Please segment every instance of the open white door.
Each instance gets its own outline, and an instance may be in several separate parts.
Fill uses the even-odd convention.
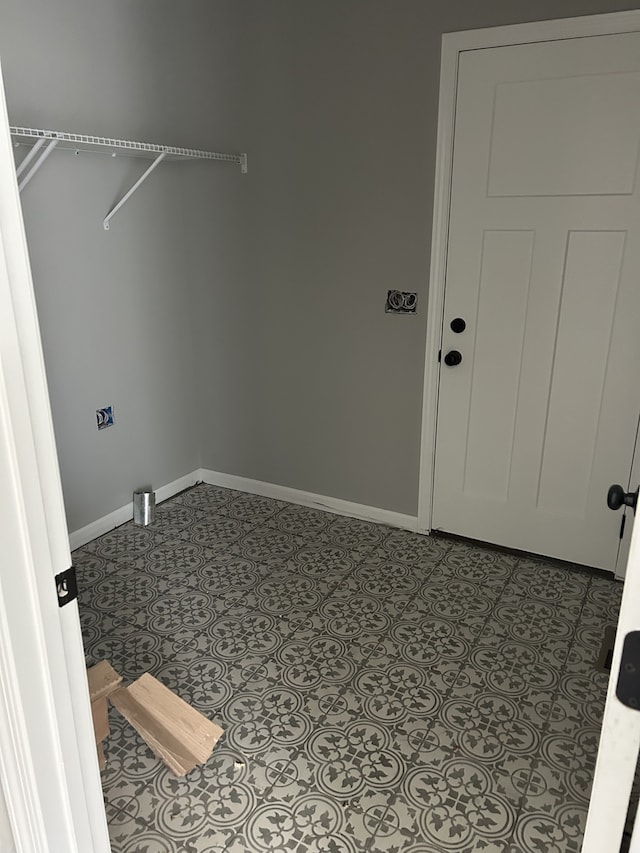
[[[54,578],[71,564],[60,481],[32,283],[17,186],[2,79],[0,71],[0,540],[3,548],[0,563],[0,775],[18,853],[107,853],[110,849],[94,741],[77,606],[75,602],[59,609]]]
[[[616,697],[616,692],[625,637],[631,632],[640,631],[640,524],[634,523],[612,664],[591,798],[582,851],[588,853],[617,852],[620,848],[640,745],[640,707],[636,710],[626,706]],[[640,823],[636,821],[632,851],[640,853]],[[628,515],[627,525],[634,516]]]

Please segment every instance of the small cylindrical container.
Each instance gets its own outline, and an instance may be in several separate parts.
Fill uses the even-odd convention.
[[[149,490],[141,489],[133,492],[133,520],[136,525],[147,526],[153,522],[155,517],[155,492]]]

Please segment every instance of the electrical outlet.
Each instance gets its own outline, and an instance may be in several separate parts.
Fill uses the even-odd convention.
[[[115,424],[114,423],[113,405],[111,405],[97,410],[96,411],[97,426],[98,430],[102,430]]]
[[[386,313],[405,314],[417,314],[417,293],[413,292],[405,292],[397,290],[388,290],[385,311]]]

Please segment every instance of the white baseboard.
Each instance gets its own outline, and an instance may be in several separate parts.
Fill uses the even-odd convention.
[[[114,528],[132,519],[133,515],[133,501],[125,505],[74,532],[69,534],[70,549],[73,550],[83,545]],[[171,497],[181,491],[195,484],[200,478],[201,471],[197,470],[155,490],[158,503]]]
[[[199,482],[272,498],[341,515],[365,520],[414,531],[418,529],[417,517],[330,497],[323,496],[287,487],[205,469],[198,469],[155,490],[158,503]],[[133,502],[125,505],[70,534],[69,538],[71,551],[76,549],[133,518]]]
[[[204,483],[267,497],[317,509],[340,515],[361,519],[417,532],[418,521],[416,516],[406,515],[388,510],[307,492],[296,489],[205,469],[201,469],[195,473]]]

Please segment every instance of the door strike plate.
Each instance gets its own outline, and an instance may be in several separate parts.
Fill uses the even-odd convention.
[[[78,595],[78,590],[76,572],[73,566],[56,576],[55,580],[59,607],[62,607],[76,599]]]
[[[617,698],[626,706],[636,710],[640,710],[640,631],[632,631],[625,635],[616,691]]]

